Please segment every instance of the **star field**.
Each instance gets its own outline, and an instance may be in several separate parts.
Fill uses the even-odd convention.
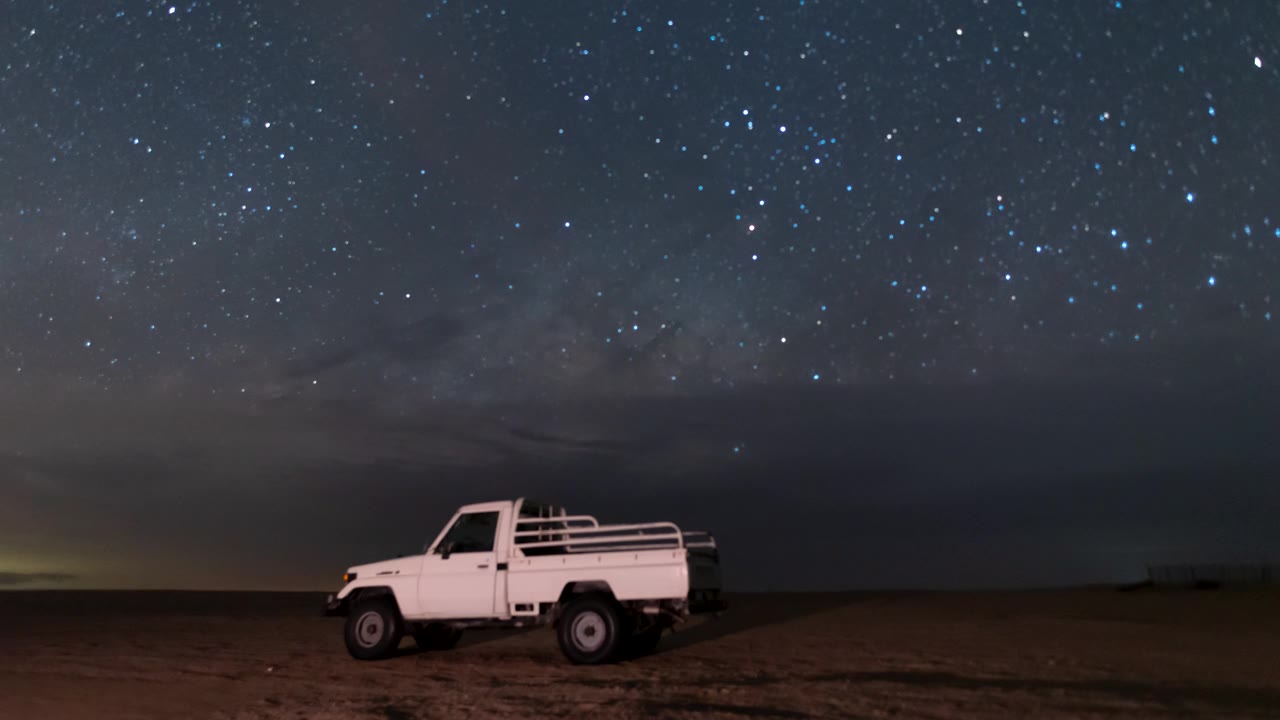
[[[1280,181],[1273,121],[1280,107],[1280,5],[1261,3],[963,1],[722,3],[473,3],[446,1],[396,4],[244,2],[9,4],[0,63],[0,376],[8,383],[55,381],[226,395],[296,394],[480,402],[581,392],[679,393],[756,383],[842,384],[959,383],[1071,371],[1149,345],[1166,354],[1190,344],[1274,339],[1275,278],[1280,277]]]

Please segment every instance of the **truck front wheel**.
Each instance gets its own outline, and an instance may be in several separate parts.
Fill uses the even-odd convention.
[[[612,599],[601,595],[589,594],[572,600],[560,618],[557,635],[562,653],[574,664],[599,664],[615,660],[622,646],[622,639],[625,629],[620,609]]]
[[[363,660],[379,659],[387,656],[398,647],[402,634],[401,623],[398,612],[393,603],[384,597],[376,597],[358,603],[347,618],[344,635],[347,649],[353,657]]]

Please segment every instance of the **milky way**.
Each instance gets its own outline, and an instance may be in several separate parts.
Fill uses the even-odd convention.
[[[486,401],[521,392],[626,389],[663,393],[771,382],[848,384],[967,382],[1064,368],[1131,347],[1272,336],[1273,284],[1280,269],[1280,175],[1273,163],[1280,7],[1270,3],[1044,2],[798,2],[748,6],[731,3],[415,3],[369,7],[358,3],[10,4],[0,74],[0,343],[8,382],[47,376],[97,386],[157,381],[197,393],[300,393]]]

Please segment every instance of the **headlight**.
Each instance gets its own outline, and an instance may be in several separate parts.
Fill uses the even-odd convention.
[[[357,578],[357,573],[353,572],[345,572],[343,575],[343,583],[349,583],[353,581]]]

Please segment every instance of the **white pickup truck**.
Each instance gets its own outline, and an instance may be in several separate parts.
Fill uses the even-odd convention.
[[[554,625],[563,654],[573,663],[602,663],[652,651],[666,630],[693,613],[722,611],[719,557],[715,540],[709,533],[685,531],[669,522],[602,526],[592,515],[572,515],[554,505],[520,499],[462,506],[423,554],[351,567],[344,575],[345,587],[329,598],[325,614],[346,616],[345,642],[352,657],[371,660],[392,654],[406,633],[424,650],[452,649],[465,628]]]

